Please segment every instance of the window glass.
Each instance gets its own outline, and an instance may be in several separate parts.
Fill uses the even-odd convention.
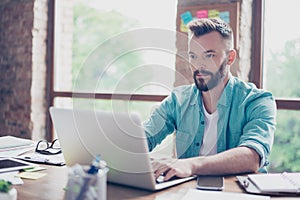
[[[265,28],[264,45],[264,55],[263,66],[264,72],[263,77],[263,87],[271,91],[276,98],[300,98],[300,27],[295,23],[300,17],[299,0],[288,0],[284,1],[276,0],[265,0],[265,17],[264,24]],[[300,128],[299,123],[300,115],[300,111],[282,110],[278,110],[277,123],[277,127],[275,135],[273,148],[271,154],[271,164],[269,167],[269,172],[274,172],[291,171],[295,172],[300,170],[300,150],[299,146],[300,138]]]
[[[171,0],[166,0],[162,1],[156,0],[149,1],[147,0],[113,0],[109,1],[105,0],[91,0],[87,1],[81,0],[66,0],[60,1],[56,0],[56,20],[55,27],[56,31],[55,40],[55,82],[54,89],[57,91],[62,91],[119,93],[142,94],[168,94],[173,87],[175,75],[175,57],[176,53],[175,42],[175,33],[176,11],[177,1]]]
[[[269,171],[272,172],[279,172],[288,171],[295,172],[300,171],[300,145],[299,147],[300,141],[300,111],[279,110],[277,117],[277,127],[275,135],[273,148],[271,153]]]
[[[284,1],[276,0],[265,0],[265,21],[264,54],[264,87],[272,92],[278,98],[300,98],[300,26],[296,23],[300,16],[299,8],[300,2],[297,0],[288,0]]]
[[[119,112],[136,113],[140,116],[142,121],[143,121],[147,120],[152,112],[160,103],[160,102],[135,101],[112,100],[91,99],[71,98],[56,97],[54,100],[54,105],[55,107],[64,108],[68,108],[94,110],[99,110],[113,112]]]
[[[66,108],[86,110],[104,111],[113,112],[117,112],[134,113],[139,115],[142,122],[148,119],[155,108],[159,106],[159,102],[136,101],[111,100],[90,99],[72,98],[58,97],[54,98],[54,106],[60,108]],[[53,138],[57,138],[57,134],[54,128],[53,130]],[[169,145],[165,141],[164,145]]]

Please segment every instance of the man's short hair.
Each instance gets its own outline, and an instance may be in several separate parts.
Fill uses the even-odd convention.
[[[233,47],[233,32],[231,27],[225,22],[219,18],[202,18],[200,19],[196,19],[189,22],[187,26],[189,31],[189,38],[193,37],[191,36],[199,37],[206,34],[211,32],[216,31],[226,40],[230,41],[231,43],[232,49]]]

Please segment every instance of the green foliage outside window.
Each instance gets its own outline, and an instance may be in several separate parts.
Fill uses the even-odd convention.
[[[134,80],[130,79],[126,82],[118,85],[118,81],[127,73],[129,73],[133,66],[139,66],[142,62],[142,58],[138,53],[134,52],[129,53],[120,57],[119,55],[122,50],[133,49],[131,40],[125,40],[121,42],[115,42],[114,37],[137,26],[139,24],[134,20],[126,17],[115,11],[101,11],[88,6],[82,3],[74,3],[74,13],[73,24],[74,28],[73,41],[73,62],[72,66],[73,84],[73,90],[76,91],[93,93],[96,92],[104,92],[109,93],[113,92],[120,93],[132,92],[127,90],[139,79],[144,79],[152,74],[144,74],[134,77]],[[126,112],[128,108],[128,102],[124,101],[113,101],[89,99],[73,99],[73,106],[77,108],[94,108],[102,110],[111,110],[113,109]],[[153,103],[145,103],[139,106],[147,112],[142,114],[144,119],[149,113],[145,108],[145,105],[149,110]],[[107,64],[107,60],[113,62]],[[118,91],[115,90],[116,86]]]
[[[276,172],[289,171],[293,172],[300,171],[300,111],[295,111],[279,110],[277,118],[277,129],[275,134],[274,143],[270,160],[271,160],[271,164],[268,171]],[[271,59],[267,63],[268,66],[266,75],[267,89],[271,91],[275,97],[287,97],[300,98],[300,83],[299,85],[300,77],[300,38],[295,40],[289,41],[285,44],[285,47],[282,52],[277,53],[273,53]]]
[[[73,24],[74,28],[73,41],[73,65],[72,69],[73,73],[73,82],[76,90],[82,90],[88,92],[94,92],[96,85],[100,78],[106,81],[105,84],[107,90],[112,89],[111,87],[117,81],[114,77],[119,77],[128,71],[140,61],[139,55],[131,54],[125,56],[113,63],[109,66],[110,63],[105,63],[106,60],[112,61],[122,49],[130,49],[131,45],[130,41],[124,41],[121,43],[115,43],[111,39],[107,45],[109,39],[116,35],[128,30],[136,25],[136,21],[129,19],[114,11],[100,11],[77,2],[74,6],[74,19]],[[116,74],[107,78],[109,75],[105,70],[113,68],[116,64]],[[92,82],[95,85],[91,85]]]

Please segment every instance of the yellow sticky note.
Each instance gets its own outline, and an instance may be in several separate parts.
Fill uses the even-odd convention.
[[[29,172],[34,172],[44,170],[46,170],[46,168],[38,166],[33,168],[24,169],[24,171]]]
[[[208,17],[211,18],[218,18],[219,16],[219,11],[215,9],[213,10],[209,10],[208,13]]]
[[[186,33],[188,32],[188,28],[187,27],[181,19],[180,27],[180,31]]]
[[[17,175],[17,176],[21,178],[30,179],[34,179],[32,180],[38,179],[46,175],[47,175],[47,173],[33,172],[22,172]]]

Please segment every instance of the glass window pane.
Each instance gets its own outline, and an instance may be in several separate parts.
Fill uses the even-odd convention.
[[[54,90],[59,91],[93,92],[143,94],[168,94],[173,87],[175,75],[175,58],[176,52],[175,43],[176,1],[172,0],[159,1],[159,0],[150,1],[142,0],[129,0],[125,3],[121,0],[92,0],[88,1],[80,0],[64,0],[60,1],[56,1],[55,70],[55,81]]]
[[[265,88],[273,92],[276,97],[295,98],[300,97],[300,27],[296,22],[300,17],[299,7],[300,3],[298,0],[288,0],[284,1],[276,0],[265,0],[265,21],[264,54],[264,88]]]
[[[290,172],[288,171],[295,172],[300,171],[300,148],[299,143],[300,145],[300,111],[279,110],[277,117],[277,129],[275,133],[274,143],[270,159],[271,164],[269,167],[269,172],[281,172],[285,171]]]
[[[55,107],[64,108],[85,109],[91,109],[114,112],[119,112],[136,113],[140,115],[142,121],[143,121],[149,118],[153,110],[156,107],[161,103],[159,102],[135,101],[112,100],[88,99],[74,98],[70,98],[56,97],[54,100],[54,105]]]

